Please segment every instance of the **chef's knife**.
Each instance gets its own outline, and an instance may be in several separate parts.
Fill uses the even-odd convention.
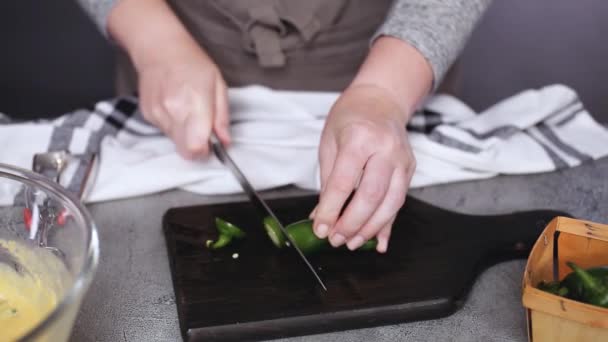
[[[290,245],[294,247],[297,252],[308,267],[324,290],[327,291],[327,288],[313,267],[292,238],[276,216],[263,199],[259,196],[245,176],[230,157],[214,132],[212,132],[211,139],[212,149],[217,157],[232,173],[240,184],[243,189],[250,199],[260,212],[272,217],[278,225],[287,239],[290,241]]]

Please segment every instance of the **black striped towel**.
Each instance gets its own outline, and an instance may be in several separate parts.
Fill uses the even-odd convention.
[[[407,127],[418,165],[410,187],[415,187],[493,177],[503,174],[523,174],[549,172],[608,156],[608,130],[593,119],[572,89],[562,85],[551,85],[544,88],[524,91],[502,101],[480,113],[475,112],[460,100],[446,95],[435,95],[416,113]],[[72,157],[69,167],[62,173],[61,184],[74,193],[79,192],[93,152],[99,156],[90,191],[83,198],[87,203],[143,195],[176,188],[203,194],[221,194],[241,192],[240,187],[230,173],[212,156],[207,160],[185,161],[176,153],[173,143],[145,121],[138,110],[136,99],[126,97],[97,102],[92,109],[82,109],[69,113],[53,121],[15,122],[0,119],[0,143],[7,148],[0,150],[0,162],[31,169],[33,155],[38,152],[68,150]],[[338,93],[276,91],[258,86],[229,89],[232,130],[234,143],[229,152],[258,190],[267,189],[291,184],[308,189],[319,190],[318,142],[327,112],[337,97]],[[0,199],[8,200],[17,193],[10,189],[0,189]]]

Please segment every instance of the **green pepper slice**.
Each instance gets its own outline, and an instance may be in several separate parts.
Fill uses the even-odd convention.
[[[218,217],[215,218],[216,227],[220,233],[221,234],[236,238],[242,238],[246,236],[246,233],[241,229],[235,225],[229,222]]]
[[[286,244],[286,239],[284,235],[277,222],[270,216],[266,216],[263,221],[263,224],[267,234],[273,243],[277,248],[283,248]]]
[[[246,233],[241,229],[235,225],[229,222],[218,217],[216,217],[215,220],[216,228],[219,234],[217,241],[209,240],[206,242],[206,246],[211,249],[219,249],[224,247],[231,243],[233,239],[241,239],[245,237]]]
[[[207,240],[206,245],[208,248],[213,249],[219,249],[224,247],[229,244],[232,240],[230,236],[222,234],[220,234],[218,238],[215,242],[212,240]]]

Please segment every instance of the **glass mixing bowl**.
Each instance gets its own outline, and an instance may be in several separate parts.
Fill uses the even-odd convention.
[[[83,298],[88,290],[95,273],[99,256],[99,245],[96,227],[89,213],[79,200],[68,193],[55,182],[36,173],[6,165],[0,164],[0,341],[68,341]]]

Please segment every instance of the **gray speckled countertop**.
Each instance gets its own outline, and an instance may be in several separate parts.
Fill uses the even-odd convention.
[[[90,206],[99,228],[102,251],[98,271],[75,324],[72,341],[91,341],[181,341],[164,238],[161,229],[161,217],[168,208],[177,206],[243,200],[244,196],[202,197],[188,193],[175,191],[151,196],[97,204]],[[448,209],[475,214],[489,214],[541,208],[564,210],[578,217],[598,222],[608,223],[608,158],[559,172],[524,176],[506,176],[487,180],[453,184],[411,190],[410,195]],[[527,341],[524,310],[521,304],[521,279],[525,260],[497,264],[485,272],[478,278],[464,307],[453,315],[443,319],[293,338],[282,341]],[[268,193],[268,198],[293,195],[294,191]]]

